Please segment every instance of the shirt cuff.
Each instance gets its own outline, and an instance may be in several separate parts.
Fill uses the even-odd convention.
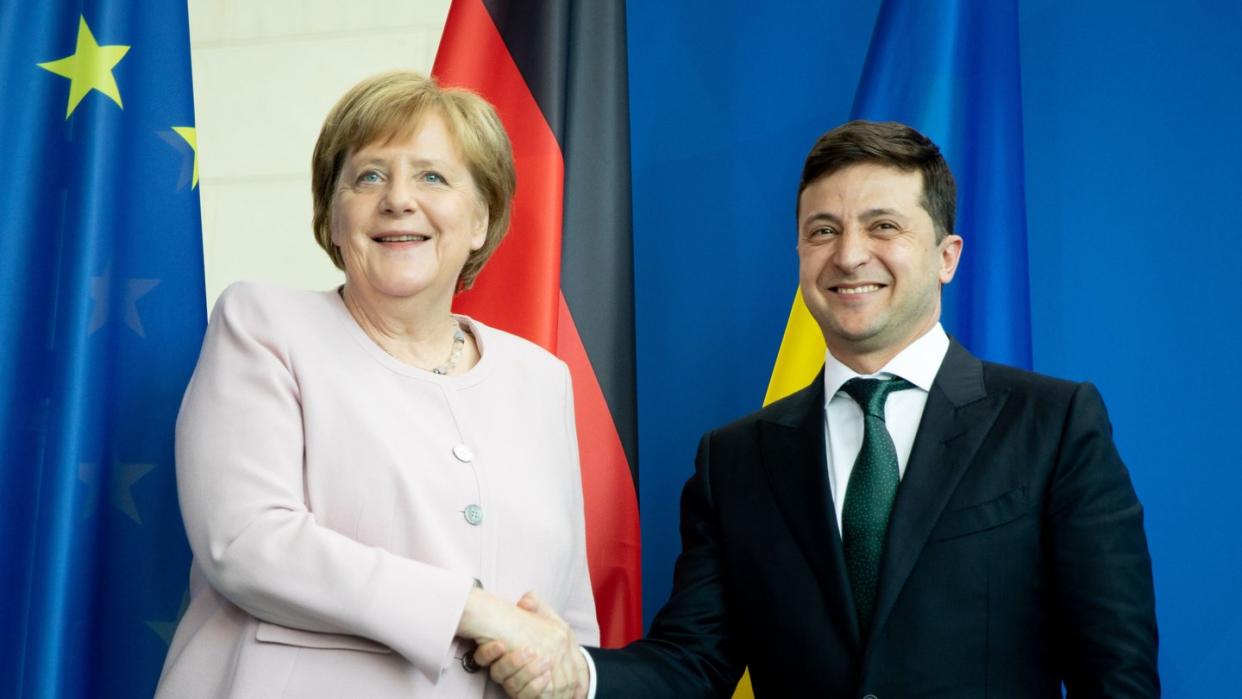
[[[597,681],[595,665],[591,656],[584,647],[579,646],[579,650],[585,658],[586,664],[588,669],[589,679],[588,691],[586,699],[595,699],[597,687]]]

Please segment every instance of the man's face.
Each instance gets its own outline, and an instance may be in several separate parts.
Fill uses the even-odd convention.
[[[806,305],[818,323],[832,355],[857,371],[873,372],[933,326],[940,316],[940,287],[953,278],[963,242],[959,236],[949,235],[937,244],[932,219],[921,203],[923,188],[921,172],[908,172],[884,165],[863,163],[850,166],[810,183],[799,198],[799,235],[797,249],[800,262],[800,287]]]

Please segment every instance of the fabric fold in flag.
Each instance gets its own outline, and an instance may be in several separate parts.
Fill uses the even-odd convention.
[[[946,329],[971,351],[984,359],[1029,369],[1032,365],[1018,18],[1015,0],[972,0],[955,3],[930,3],[890,0],[882,6],[853,107],[855,118],[908,123],[938,144],[958,182],[957,233],[964,238],[964,252],[955,279],[944,289],[942,319]]]
[[[0,561],[0,695],[16,697],[131,697],[152,695],[173,629],[187,598],[189,554],[177,504],[172,447],[175,415],[197,355],[205,322],[202,251],[186,5],[76,2],[9,3],[0,26],[0,159],[10,173],[0,195],[0,431]]]

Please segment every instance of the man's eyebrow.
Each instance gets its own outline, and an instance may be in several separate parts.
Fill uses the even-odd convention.
[[[840,223],[840,218],[831,212],[821,211],[820,212],[816,212],[805,217],[802,222],[804,225],[821,222]]]
[[[904,215],[898,210],[890,208],[875,208],[864,211],[860,217],[863,220],[871,220],[877,218],[888,216],[892,216],[904,218]]]

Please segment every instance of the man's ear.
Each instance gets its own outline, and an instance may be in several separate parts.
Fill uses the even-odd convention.
[[[938,245],[940,252],[940,268],[938,276],[941,284],[948,284],[954,277],[959,263],[963,245],[963,238],[955,234],[948,234]]]

